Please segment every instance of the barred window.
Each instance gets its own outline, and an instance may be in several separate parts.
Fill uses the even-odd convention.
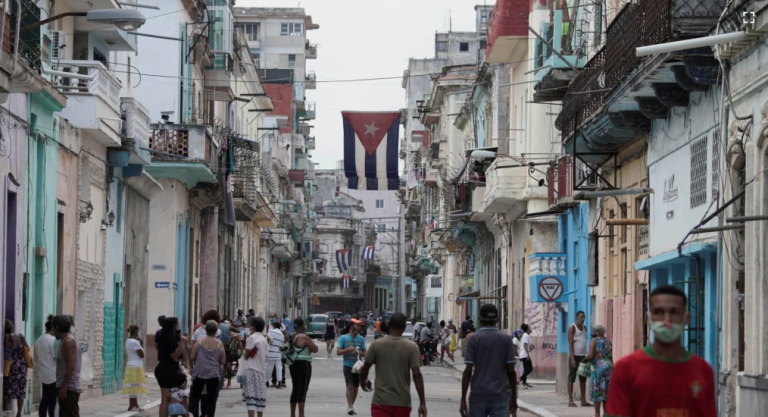
[[[690,181],[690,208],[696,208],[706,203],[707,197],[706,183],[707,181],[707,138],[704,137],[695,141],[690,143],[690,170],[691,174]]]

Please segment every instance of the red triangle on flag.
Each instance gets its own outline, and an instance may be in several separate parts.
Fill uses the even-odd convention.
[[[342,112],[342,115],[351,126],[369,156],[373,154],[394,122],[401,113],[399,112]]]

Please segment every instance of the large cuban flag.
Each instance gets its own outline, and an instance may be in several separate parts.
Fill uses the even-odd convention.
[[[338,270],[341,273],[345,273],[351,264],[352,258],[352,249],[340,249],[336,251],[336,258]]]
[[[395,190],[399,189],[398,158],[400,112],[352,112],[342,111],[344,131],[344,166],[345,174],[348,179],[348,188],[362,190]]]

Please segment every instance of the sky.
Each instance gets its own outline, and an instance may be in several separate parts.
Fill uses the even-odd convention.
[[[397,111],[405,106],[405,90],[401,87],[402,75],[407,68],[409,58],[434,58],[434,33],[448,31],[450,26],[455,31],[475,31],[475,4],[494,5],[496,0],[304,0],[300,1],[280,0],[237,0],[236,7],[303,7],[320,29],[307,31],[307,39],[318,46],[318,59],[308,61],[308,70],[314,70],[317,77],[317,89],[306,91],[307,100],[316,102],[316,119],[311,122],[316,140],[316,150],[312,152],[312,159],[320,169],[332,169],[343,156],[343,136],[341,111]],[[356,82],[327,82],[331,80],[343,80],[379,77],[398,77],[394,79]]]

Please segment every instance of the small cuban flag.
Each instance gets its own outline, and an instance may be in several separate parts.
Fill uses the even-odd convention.
[[[348,189],[367,190],[398,190],[400,182],[398,168],[398,155],[400,120],[401,115],[400,111],[392,112],[366,112],[342,111],[344,138],[344,169],[348,182]]]
[[[340,249],[336,251],[336,258],[338,270],[341,273],[345,273],[351,264],[352,258],[352,249]]]
[[[374,256],[375,246],[366,246],[363,250],[361,258],[364,260],[367,260],[374,259]]]
[[[350,276],[346,275],[344,275],[342,279],[342,288],[349,288],[350,286]]]

